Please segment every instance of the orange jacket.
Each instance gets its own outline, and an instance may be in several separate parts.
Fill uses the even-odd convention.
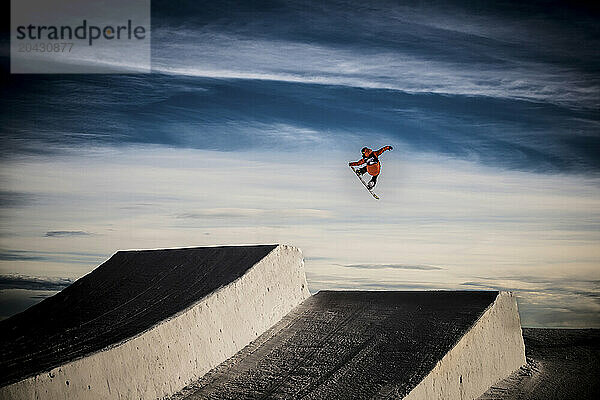
[[[372,151],[366,154],[362,159],[355,162],[348,163],[351,166],[359,166],[366,163],[367,165],[367,172],[372,176],[377,176],[381,170],[381,166],[378,157],[385,151],[391,149],[391,146],[386,146],[376,151]]]

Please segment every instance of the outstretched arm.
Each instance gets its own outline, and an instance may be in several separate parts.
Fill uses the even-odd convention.
[[[349,166],[359,166],[365,163],[367,161],[364,158],[358,161],[352,162],[349,163]]]
[[[377,156],[381,155],[384,151],[389,150],[393,150],[393,147],[388,145],[388,146],[383,147],[375,152]]]

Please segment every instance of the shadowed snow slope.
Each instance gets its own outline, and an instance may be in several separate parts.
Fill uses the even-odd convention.
[[[278,321],[309,294],[305,279],[302,256],[299,250],[288,246],[264,245],[132,251],[119,251],[99,267],[58,294],[1,323],[2,336],[0,368],[0,398],[156,398],[171,394],[234,354]]]
[[[256,341],[174,397],[174,399],[257,399],[261,398],[354,399],[383,398],[437,399],[473,399],[526,362],[515,298],[507,292],[400,292],[322,291],[306,300]]]

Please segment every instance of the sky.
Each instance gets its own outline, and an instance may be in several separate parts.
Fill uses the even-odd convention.
[[[0,176],[0,318],[7,317],[52,294],[92,270],[119,249],[262,243],[287,243],[303,249],[310,290],[333,289],[394,290],[512,290],[517,293],[523,326],[600,327],[600,116],[599,34],[597,10],[548,2],[478,4],[469,2],[275,2],[181,2],[177,8],[156,0],[152,4],[152,74],[93,75],[3,75],[1,100],[2,152]],[[377,148],[393,144],[394,150],[381,156],[382,172],[375,190],[382,200],[373,200],[346,165],[360,158],[361,147]],[[8,57],[6,41],[2,42],[4,66]]]

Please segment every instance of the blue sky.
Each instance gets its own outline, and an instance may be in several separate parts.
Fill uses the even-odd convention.
[[[1,197],[0,312],[4,317],[32,301],[41,279],[54,284],[81,277],[118,249],[244,243],[288,243],[303,248],[311,291],[328,288],[389,289],[504,289],[517,290],[524,324],[534,326],[599,326],[600,117],[600,88],[597,20],[593,10],[544,2],[473,5],[468,2],[380,2],[367,6],[360,2],[189,2],[176,7],[153,1],[153,74],[4,76],[1,101],[2,143]],[[379,147],[391,143],[395,150],[382,156],[383,172],[376,190],[383,200],[375,202],[350,173],[346,162],[358,159],[361,146]]]

